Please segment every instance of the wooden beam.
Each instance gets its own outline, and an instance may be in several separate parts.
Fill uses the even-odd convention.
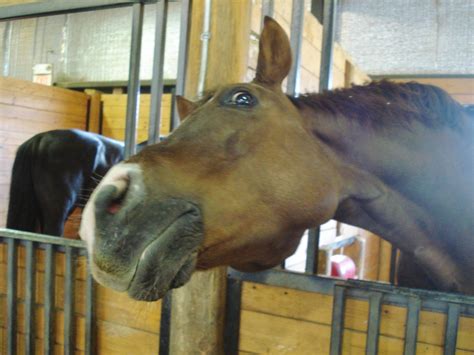
[[[87,128],[89,132],[97,133],[101,133],[101,129],[100,125],[101,125],[100,119],[101,111],[101,92],[97,90],[91,89],[86,89],[85,92],[89,97],[88,106],[89,104],[88,115],[88,121]]]
[[[223,354],[223,332],[224,324],[226,272],[225,268],[219,268],[205,272],[197,272],[186,286],[173,291],[172,298],[172,306],[170,344],[170,354],[192,354],[196,353],[217,354]],[[247,68],[248,48],[250,32],[250,20],[251,0],[242,0],[240,1],[213,1],[211,7],[211,32],[209,44],[209,54],[207,64],[207,73],[205,79],[205,89],[228,83],[244,81]],[[186,86],[185,91],[187,96],[193,98],[197,93],[201,52],[201,37],[204,6],[204,0],[193,1]]]

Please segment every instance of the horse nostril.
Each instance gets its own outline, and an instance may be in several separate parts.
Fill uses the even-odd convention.
[[[96,212],[101,213],[105,211],[111,214],[115,214],[120,211],[124,200],[127,194],[129,185],[129,181],[124,179],[120,179],[103,186],[98,193],[95,202]]]
[[[111,214],[115,214],[116,213],[121,209],[122,203],[124,199],[125,193],[124,193],[116,199],[112,200],[106,210]]]

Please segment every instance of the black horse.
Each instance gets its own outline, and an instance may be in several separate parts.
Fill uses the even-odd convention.
[[[7,228],[59,236],[63,234],[65,222],[76,207],[84,205],[98,182],[111,167],[123,159],[124,147],[123,143],[100,135],[79,130],[54,130],[38,134],[22,144],[17,151],[12,172],[7,223]]]

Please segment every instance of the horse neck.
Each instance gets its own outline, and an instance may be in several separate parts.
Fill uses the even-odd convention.
[[[434,129],[429,128],[422,123],[414,122],[409,127],[395,126],[377,128],[364,126],[345,117],[333,115],[304,108],[301,112],[307,128],[347,174],[346,186],[348,190],[346,196],[356,196],[362,202],[366,195],[369,200],[380,191],[389,192],[392,196],[397,195],[402,206],[414,205],[407,209],[420,210],[416,214],[420,219],[423,214],[428,226],[432,225],[430,233],[465,233],[472,228],[472,222],[465,222],[471,219],[459,213],[460,206],[468,206],[474,199],[472,191],[465,192],[473,178],[472,160],[473,146],[468,134],[462,135],[460,131],[445,127]],[[371,229],[384,229],[380,226],[374,227],[374,221],[368,223],[360,213],[339,212],[341,216],[364,228]],[[471,119],[467,124],[465,132],[474,132]],[[402,214],[394,214],[391,219],[399,217],[401,226],[404,222]],[[471,168],[466,170],[466,162],[471,162]],[[389,211],[392,206],[378,206]]]
[[[416,258],[418,262],[440,277],[438,284],[449,283],[455,275],[460,275],[459,265],[469,265],[474,249],[470,240],[473,228],[472,209],[465,207],[474,205],[474,192],[470,187],[474,178],[472,156],[474,152],[472,141],[468,136],[474,131],[472,119],[466,125],[465,134],[447,127],[432,129],[414,121],[409,127],[395,127],[379,128],[367,127],[343,117],[307,109],[301,111],[307,129],[340,167],[345,187],[335,217],[339,221],[357,226],[374,232]],[[441,264],[444,269],[439,270]]]

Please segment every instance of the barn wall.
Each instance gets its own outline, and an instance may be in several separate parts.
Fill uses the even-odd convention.
[[[108,137],[119,140],[124,140],[127,94],[101,94],[102,108],[102,134]],[[142,94],[140,97],[139,119],[137,127],[137,142],[141,142],[148,139],[148,130],[150,106],[150,94]],[[161,135],[169,135],[171,123],[172,94],[164,94],[162,98],[161,115],[162,113],[160,132]]]
[[[65,129],[74,128],[85,129],[87,116],[88,96],[85,94],[55,87],[51,87],[6,77],[0,77],[0,226],[5,226],[6,221],[11,171],[16,151],[19,145],[37,133],[54,129]]]
[[[300,88],[299,92],[303,93],[312,92],[318,92],[322,39],[322,26],[310,11],[310,2],[306,2],[306,10],[304,14],[303,39],[301,57],[301,73]],[[333,88],[348,87],[351,83],[360,84],[370,81],[369,77],[355,65],[353,60],[338,43],[335,42],[333,58]],[[253,1],[249,61],[249,67],[247,78],[249,80],[253,79],[255,72],[257,62],[258,48],[258,42],[260,33],[261,15],[261,0]],[[292,8],[292,1],[276,0],[274,4],[274,19],[285,29],[286,33],[290,33],[290,29]]]
[[[161,302],[148,303],[131,300],[127,295],[96,285],[95,305],[97,354],[154,354],[158,353]],[[85,349],[84,337],[85,327],[85,296],[86,258],[80,255],[76,262],[75,296],[76,326],[76,354],[83,354]],[[58,353],[62,353],[64,338],[63,334],[64,298],[63,286],[64,282],[65,259],[64,254],[59,252],[56,256],[55,329],[55,346]],[[36,348],[40,354],[43,344],[43,306],[44,254],[43,250],[37,250],[36,277],[37,282],[36,291]],[[18,290],[17,294],[18,304],[17,308],[18,328],[18,354],[23,353],[24,339],[24,303],[25,257],[24,248],[20,246],[18,260]],[[6,292],[7,288],[6,277],[1,277],[0,282],[0,353],[6,353]],[[6,275],[7,265],[7,258],[6,245],[0,243],[0,275]]]
[[[243,287],[239,351],[243,353],[302,354],[329,354],[333,296],[244,282]],[[365,354],[368,319],[368,302],[364,300],[347,299],[344,322],[343,354]],[[407,308],[398,306],[382,305],[379,345],[379,354],[403,354]],[[426,311],[421,311],[420,316],[417,349],[417,354],[435,355],[443,353],[446,314]],[[465,355],[474,353],[474,317],[461,316],[457,341],[457,355]]]

